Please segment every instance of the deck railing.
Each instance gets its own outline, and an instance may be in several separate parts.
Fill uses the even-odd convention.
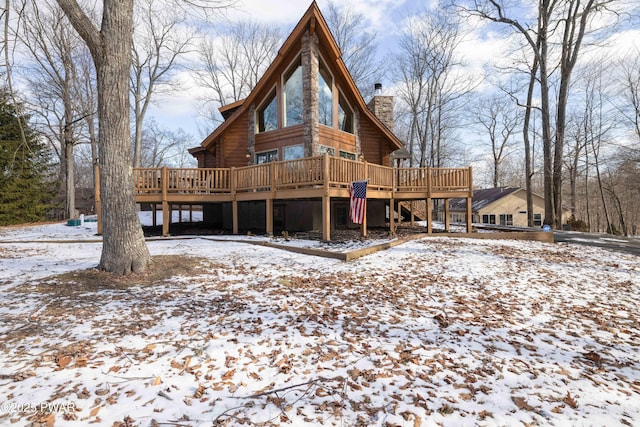
[[[176,193],[199,194],[262,191],[272,191],[318,187],[325,185],[335,188],[348,188],[350,182],[367,179],[371,189],[385,191],[412,192],[430,193],[441,191],[470,191],[471,179],[471,168],[394,168],[326,155],[315,157],[233,168],[134,168],[133,174],[136,193]]]

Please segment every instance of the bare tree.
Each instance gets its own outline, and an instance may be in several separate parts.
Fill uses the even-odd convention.
[[[637,48],[618,64],[618,72],[620,75],[620,81],[622,85],[622,102],[619,108],[622,114],[624,125],[629,128],[635,137],[636,144],[629,148],[631,151],[631,157],[640,163],[640,48]]]
[[[518,12],[522,10],[519,3],[511,3],[501,0],[471,0],[458,2],[462,11],[476,15],[493,22],[507,25],[523,36],[537,62],[537,82],[540,89],[544,171],[545,215],[544,222],[557,228],[561,226],[562,216],[562,167],[568,97],[571,78],[583,44],[585,36],[593,27],[593,14],[607,12],[607,7],[617,0],[569,0],[563,1],[537,0],[537,16],[532,20],[520,19]],[[549,82],[557,72],[557,93],[553,93]],[[555,127],[552,133],[552,98],[555,94]]]
[[[373,96],[375,83],[381,82],[384,77],[385,68],[382,62],[376,59],[376,34],[369,30],[364,14],[354,12],[345,2],[339,6],[335,1],[329,1],[325,15],[327,22],[340,49],[343,60],[361,94],[366,100]]]
[[[171,81],[172,74],[177,67],[179,58],[189,51],[193,36],[190,32],[186,31],[184,24],[187,19],[186,11],[179,8],[167,8],[159,4],[160,0],[141,0],[136,4],[134,16],[135,27],[133,45],[133,57],[131,75],[131,91],[133,99],[132,105],[134,117],[134,152],[133,165],[138,168],[141,164],[142,136],[143,123],[146,113],[154,95],[171,90],[175,86]]]
[[[517,110],[515,110],[507,98],[503,96],[495,95],[480,99],[475,111],[478,122],[485,131],[488,138],[491,150],[493,175],[492,178],[493,187],[499,187],[502,177],[501,170],[501,166],[506,157],[510,154],[513,149],[514,145],[513,137],[521,121]]]
[[[180,129],[173,131],[161,125],[153,119],[144,127],[143,138],[142,163],[143,167],[159,167],[163,166],[176,167],[196,167],[195,160],[188,152],[189,147],[193,146],[193,137]]]
[[[119,275],[145,271],[150,261],[150,256],[138,218],[133,191],[130,146],[129,95],[129,82],[133,33],[133,0],[104,0],[101,28],[97,28],[75,0],[57,0],[72,24],[86,43],[92,55],[97,73],[100,181],[102,194],[103,244],[99,268]]]
[[[55,2],[40,1],[37,5],[33,0],[26,0],[20,7],[23,25],[19,34],[19,38],[31,56],[32,66],[25,67],[27,80],[33,93],[34,107],[39,119],[36,123],[37,128],[47,136],[60,160],[60,173],[61,191],[64,201],[64,217],[76,217],[75,200],[75,170],[74,147],[83,141],[81,134],[86,117],[93,116],[93,110],[87,110],[81,101],[85,96],[84,89],[91,84],[90,74],[81,71],[81,61],[89,54],[82,41],[69,25],[65,15]],[[89,83],[82,80],[89,79]]]
[[[245,98],[255,86],[266,69],[274,59],[281,41],[281,30],[268,25],[251,22],[238,22],[222,30],[217,38],[204,40],[201,44],[199,52],[201,68],[196,71],[196,76],[200,86],[209,91],[201,100],[205,104],[208,117],[214,123],[219,120],[214,108],[232,103]]]
[[[437,9],[407,21],[400,39],[398,52],[394,59],[395,72],[399,81],[399,99],[408,111],[406,115],[408,134],[409,150],[411,154],[410,167],[417,163],[421,166],[442,166],[449,155],[446,148],[455,130],[463,100],[475,86],[471,80],[456,73],[462,65],[456,56],[456,51],[462,39],[460,24],[455,16],[444,10]]]

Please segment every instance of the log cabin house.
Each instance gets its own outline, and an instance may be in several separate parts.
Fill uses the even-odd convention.
[[[364,180],[368,181],[366,215],[360,231],[366,236],[367,226],[386,227],[393,233],[402,203],[418,199],[430,207],[432,199],[464,198],[471,206],[472,188],[471,168],[402,168],[395,153],[406,152],[403,143],[393,133],[393,97],[381,95],[380,91],[366,104],[342,60],[340,51],[317,5],[314,0],[284,43],[273,62],[246,99],[219,108],[225,121],[197,147],[188,151],[198,160],[198,169],[134,168],[134,183],[137,202],[163,206],[163,235],[169,234],[171,205],[203,205],[203,222],[236,234],[250,231],[270,234],[282,232],[317,231],[323,240],[330,240],[333,229],[356,227],[349,218],[349,186],[352,181]],[[427,229],[431,232],[431,211],[426,209]],[[467,217],[467,230],[471,229],[471,212]]]

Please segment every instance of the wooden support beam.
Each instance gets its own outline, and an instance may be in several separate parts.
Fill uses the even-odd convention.
[[[322,197],[322,241],[331,241],[331,228],[330,197],[327,195]]]
[[[389,206],[390,226],[390,232],[391,236],[396,234],[395,213],[395,202],[393,198],[392,199],[391,197]],[[400,203],[398,203],[398,210],[400,211],[401,207]]]
[[[238,234],[239,230],[238,211],[238,204],[236,188],[236,170],[234,166],[230,170],[230,182],[232,201],[232,234]]]
[[[432,223],[432,200],[430,197],[426,199],[426,205],[425,207],[426,215],[427,234],[432,234],[433,230]]]
[[[162,167],[161,172],[162,194],[162,209],[163,213],[162,230],[162,235],[165,236],[169,235],[169,227],[171,219],[171,205],[168,203],[167,194],[168,172],[166,167]]]
[[[466,229],[467,233],[472,233],[472,197],[467,197],[466,200]]]
[[[273,198],[269,198],[265,200],[266,220],[266,226],[265,224],[266,234],[269,236],[273,236]]]
[[[450,208],[449,199],[444,199],[444,203],[445,227],[445,231],[448,232],[450,231]]]
[[[157,226],[157,205],[155,202],[151,204],[152,210],[152,226],[155,227]]]
[[[238,201],[234,199],[232,202],[232,233],[234,234],[238,234],[239,230],[238,223]]]
[[[467,233],[472,233],[472,213],[473,191],[473,178],[472,169],[471,165],[468,169],[468,193],[467,202],[466,229]]]
[[[162,204],[163,217],[162,224],[162,235],[164,236],[168,236],[169,234],[169,229],[171,218],[171,206],[167,201],[163,201]]]

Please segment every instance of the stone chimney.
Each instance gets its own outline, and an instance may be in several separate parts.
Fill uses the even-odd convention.
[[[373,97],[367,105],[368,109],[386,126],[392,131],[394,130],[394,117],[393,115],[394,111],[393,96],[388,96],[382,95],[382,83],[376,83],[374,87],[375,89],[375,93]]]

